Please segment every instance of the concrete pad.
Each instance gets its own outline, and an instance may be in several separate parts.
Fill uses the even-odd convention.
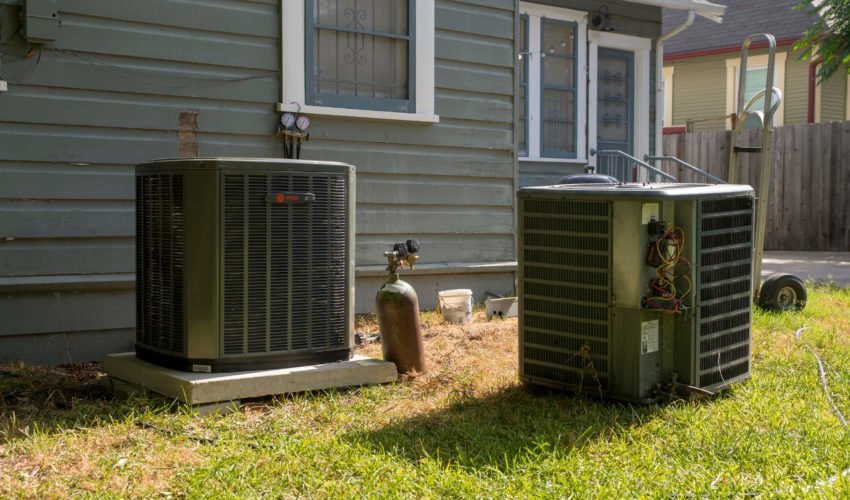
[[[184,372],[154,365],[137,359],[134,352],[106,355],[102,366],[109,376],[120,381],[190,404],[200,404],[226,402],[248,398],[349,386],[358,386],[391,382],[397,380],[397,372],[394,363],[356,355],[348,361],[280,369],[219,373],[196,373]]]
[[[816,281],[831,281],[841,287],[850,288],[850,252],[791,251],[765,251],[762,262],[761,279],[765,280],[771,275],[777,273],[787,273],[792,274],[804,280],[809,279]]]

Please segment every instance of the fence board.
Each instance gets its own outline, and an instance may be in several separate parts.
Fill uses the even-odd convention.
[[[850,121],[846,121],[842,123],[840,136],[841,148],[841,153],[839,167],[835,173],[836,182],[835,183],[836,193],[834,206],[836,209],[833,213],[833,223],[832,227],[835,235],[835,245],[836,249],[846,249],[850,248],[850,210],[848,210],[848,204],[850,200],[847,193],[850,182],[850,172],[848,172],[848,162],[850,162]]]
[[[805,247],[808,251],[820,247],[821,228],[819,215],[823,207],[823,198],[821,194],[823,189],[822,180],[822,172],[824,168],[825,150],[817,145],[823,144],[824,136],[823,132],[824,124],[816,124],[812,129],[808,139],[809,154],[808,171],[803,177],[808,177],[808,186],[803,185],[808,202],[802,208],[808,211],[809,217],[809,222]]]
[[[850,121],[823,124],[808,124],[779,127],[775,131],[773,160],[770,172],[770,182],[765,241],[765,248],[781,250],[819,250],[850,251],[850,136]],[[677,157],[722,179],[728,178],[731,131],[710,131],[704,132],[663,136],[663,154]],[[760,182],[761,154],[739,154],[740,166],[738,182],[751,185],[757,190]],[[683,170],[670,161],[658,166],[683,182],[706,182],[703,177]],[[744,130],[739,146],[758,146],[761,141],[761,129]]]

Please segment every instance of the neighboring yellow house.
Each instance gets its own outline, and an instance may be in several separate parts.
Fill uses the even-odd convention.
[[[774,84],[782,93],[783,98],[775,117],[775,126],[850,119],[850,86],[844,72],[839,71],[821,85],[814,85],[813,79],[817,63],[799,59],[802,50],[792,50],[793,44],[815,20],[803,10],[791,10],[800,0],[725,0],[727,8],[723,24],[712,23],[698,18],[690,28],[667,41],[664,47],[663,81],[664,105],[663,121],[665,132],[682,131],[689,125],[692,131],[731,129],[731,120],[727,117],[735,111],[740,63],[740,48],[746,37],[756,33],[774,34],[777,44],[775,63]],[[764,43],[754,43],[749,50],[745,96],[749,96],[763,88],[767,74],[767,49]],[[663,9],[663,32],[682,24],[685,18],[681,12]]]

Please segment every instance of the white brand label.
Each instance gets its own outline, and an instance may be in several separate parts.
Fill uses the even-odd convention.
[[[642,224],[648,224],[651,219],[659,220],[659,203],[643,203],[642,206]]]
[[[650,321],[642,322],[641,327],[641,353],[646,354],[659,351],[659,320],[652,320]]]

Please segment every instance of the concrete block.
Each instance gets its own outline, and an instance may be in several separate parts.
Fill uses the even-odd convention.
[[[518,312],[517,297],[510,297],[508,298],[502,298],[488,299],[484,301],[486,317],[489,320],[494,317],[505,318],[513,317],[517,316]]]
[[[158,366],[137,359],[133,352],[106,355],[103,368],[113,379],[193,405],[234,401],[240,399],[339,387],[367,385],[391,382],[398,378],[394,363],[355,355],[351,360],[340,362],[280,369],[219,373],[189,373]]]

